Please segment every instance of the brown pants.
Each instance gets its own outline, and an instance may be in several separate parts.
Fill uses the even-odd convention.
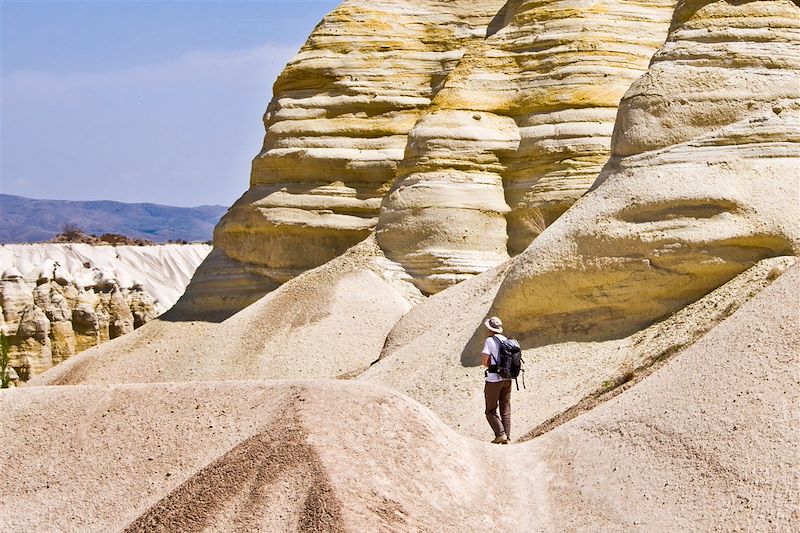
[[[496,437],[505,434],[510,440],[511,436],[511,396],[512,384],[511,380],[503,380],[503,381],[492,383],[485,383],[485,387],[484,391],[486,408],[485,413],[487,419]],[[496,412],[499,404],[500,415]]]

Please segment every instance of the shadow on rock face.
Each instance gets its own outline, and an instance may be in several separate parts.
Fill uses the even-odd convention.
[[[220,250],[215,248],[199,266],[182,296],[174,306],[160,317],[161,320],[173,322],[186,322],[199,320],[218,323],[225,320],[277,288],[280,284],[271,279],[259,274],[256,267],[230,259]]]

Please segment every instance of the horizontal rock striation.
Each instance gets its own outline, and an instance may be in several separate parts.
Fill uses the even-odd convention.
[[[514,255],[521,253],[543,229],[554,221],[589,188],[608,157],[617,105],[631,83],[645,71],[653,54],[665,41],[675,1],[670,0],[593,1],[576,8],[575,3],[564,1],[545,2],[519,1],[509,24],[495,36],[494,53],[484,60],[489,66],[497,55],[516,66],[515,92],[504,108],[517,122],[521,139],[519,149],[505,161],[504,183],[506,199],[512,210],[508,217],[509,251]],[[452,96],[459,98],[470,95],[460,86]],[[474,77],[481,79],[482,74],[479,68]]]
[[[588,188],[608,155],[616,105],[632,81],[645,70],[651,55],[664,42],[674,1],[593,2],[578,9],[574,2],[444,2],[430,0],[416,4],[386,0],[379,2],[348,1],[325,17],[278,79],[265,118],[266,133],[261,153],[254,159],[249,190],[231,208],[215,230],[215,246],[244,270],[279,284],[344,252],[377,228],[378,242],[388,257],[407,271],[421,291],[431,294],[492,267],[521,251]],[[247,301],[244,286],[237,283],[229,300]],[[206,303],[219,303],[211,291]]]
[[[571,357],[570,377],[592,375],[572,391],[578,401],[632,360],[637,366],[660,356],[628,345],[661,334],[662,321],[757,265],[758,280],[771,279],[781,270],[764,259],[797,255],[800,231],[792,199],[797,198],[798,132],[797,85],[786,80],[798,79],[798,10],[792,2],[683,2],[675,12],[669,36],[647,71],[623,97],[611,145],[614,151],[592,188],[521,254],[476,278],[474,283],[410,312],[402,334],[384,345],[382,361],[364,375],[392,374],[385,383],[405,382],[409,366],[395,354],[452,362],[442,369],[477,366],[474,328],[487,313],[499,314],[526,349],[542,348],[554,353],[569,342],[619,341],[620,349],[575,348]],[[170,350],[165,369],[174,368],[174,376],[156,375],[161,368],[156,362],[131,379],[157,380],[217,376],[231,360],[225,346],[237,348],[236,376],[288,377],[292,353],[281,346],[281,335],[322,339],[357,325],[360,316],[390,315],[392,319],[376,320],[365,349],[349,339],[331,341],[319,359],[331,358],[334,364],[311,363],[320,378],[357,374],[378,351],[381,337],[417,300],[394,286],[409,280],[429,294],[502,260],[503,215],[509,208],[501,195],[506,165],[522,137],[516,114],[534,105],[515,92],[493,100],[494,111],[447,108],[446,103],[478,90],[460,79],[482,73],[488,85],[490,70],[469,67],[493,58],[487,44],[524,23],[545,24],[556,6],[565,21],[567,4],[512,3],[489,26],[489,39],[477,41],[449,75],[427,111],[410,131],[396,182],[387,190],[375,235],[289,285],[270,278],[270,265],[235,261],[223,247],[213,253],[187,295],[188,321],[192,308],[215,311],[222,305],[220,332],[247,332],[269,316],[270,330],[254,345],[225,338],[205,349]],[[650,12],[653,32],[664,13],[662,3],[630,4],[632,21]],[[676,78],[695,80],[684,96],[671,95]],[[689,342],[688,332],[660,345],[665,353]],[[369,250],[369,260],[351,270],[348,258]],[[730,296],[713,317],[725,317],[737,297]],[[743,88],[751,83],[763,89],[748,102]],[[547,401],[569,408],[560,388]],[[236,312],[269,292],[273,292],[240,316]],[[356,293],[361,289],[383,295],[377,301]],[[453,335],[452,320],[470,331]],[[304,282],[331,285],[306,291]],[[464,248],[451,244],[459,229]],[[554,108],[542,108],[540,115],[553,117]],[[79,372],[75,381],[95,378]],[[718,306],[713,297],[701,305]],[[687,132],[677,134],[686,119]],[[412,333],[425,334],[412,342]],[[420,390],[416,380],[410,394]],[[527,72],[517,65],[516,75]]]
[[[230,258],[246,264],[245,268],[261,268],[261,273],[279,284],[340,254],[369,235],[376,223],[381,200],[393,181],[398,163],[402,160],[408,134],[470,42],[484,37],[486,26],[503,1],[455,2],[428,0],[412,3],[390,0],[371,2],[350,0],[326,16],[276,81],[273,99],[264,118],[266,133],[261,153],[254,159],[249,192],[237,201],[215,230],[215,245]]]
[[[381,245],[416,278],[417,285],[427,292],[434,292],[498,264],[521,251],[589,188],[608,157],[617,103],[633,81],[644,72],[653,53],[665,42],[674,1],[632,2],[590,2],[578,9],[575,2],[559,1],[539,2],[509,1],[490,29],[488,38],[472,46],[446,80],[426,116],[414,126],[393,192],[385,199],[377,231]]]
[[[410,135],[406,156],[399,169],[397,182],[384,201],[376,233],[378,242],[389,258],[399,263],[413,278],[416,285],[427,294],[434,293],[503,262],[508,259],[505,215],[509,210],[503,194],[501,154],[514,151],[519,143],[519,134],[513,119],[492,114],[448,110],[425,115],[415,126]]]
[[[594,340],[624,336],[674,312],[733,278],[763,258],[800,253],[800,222],[797,216],[798,181],[796,177],[800,154],[800,8],[789,0],[756,2],[685,2],[677,9],[669,39],[655,57],[650,69],[623,98],[614,135],[613,155],[596,182],[595,187],[519,257],[500,290],[494,307],[516,331],[525,332],[529,345],[568,340]]]

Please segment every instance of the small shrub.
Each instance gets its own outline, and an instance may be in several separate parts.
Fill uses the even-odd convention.
[[[125,236],[120,234],[112,233],[105,233],[100,236],[100,240],[107,243],[114,244],[127,244],[130,240]]]
[[[635,371],[634,373],[633,369],[629,369],[625,371],[624,372],[621,377],[621,384],[623,384],[627,383],[632,380],[635,376]]]
[[[0,331],[0,388],[8,388],[11,378],[9,371],[10,353],[10,346],[7,338],[4,332]]]
[[[77,224],[69,222],[71,223],[65,223],[62,227],[61,234],[69,238],[78,238],[86,234]]]

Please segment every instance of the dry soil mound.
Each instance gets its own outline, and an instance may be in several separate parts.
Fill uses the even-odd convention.
[[[798,435],[800,334],[794,326],[800,318],[794,297],[800,284],[800,269],[795,268],[646,380],[611,401],[533,441],[513,446],[493,446],[461,437],[428,410],[401,394],[361,383],[326,381],[196,383],[22,388],[1,393],[0,447],[6,463],[29,475],[4,477],[0,486],[0,514],[9,530],[193,530],[476,531],[498,528],[517,531],[606,530],[707,530],[740,527],[749,530],[791,530],[797,525],[799,456]]]
[[[528,517],[484,512],[508,498],[521,509],[530,501],[528,492],[511,491],[523,485],[521,472],[491,481],[506,459],[497,447],[464,440],[427,410],[402,395],[368,385],[337,382],[283,382],[241,382],[23,388],[2,394],[1,447],[21,472],[37,472],[33,475],[3,477],[0,508],[6,526],[15,530],[154,531],[240,530],[259,531],[313,530],[340,531],[455,530],[467,523],[480,528],[512,528],[527,523]]]
[[[490,432],[483,417],[482,370],[479,363],[482,339],[480,326],[511,263],[443,291],[409,309],[414,298],[407,283],[381,278],[380,255],[370,238],[346,254],[291,281],[221,323],[158,320],[112,342],[87,351],[46,372],[30,383],[35,385],[297,378],[354,378],[399,390],[430,408],[449,425],[465,435],[483,439]],[[560,342],[525,350],[527,388],[515,393],[515,437],[538,432],[560,418],[568,417],[614,392],[620,384],[646,375],[656,365],[692,343],[764,287],[795,260],[791,258],[777,258],[764,261],[668,319],[628,337],[602,342]]]
[[[770,283],[781,272],[794,262],[794,258],[777,258],[764,261],[667,319],[627,337],[600,342],[558,342],[524,350],[526,388],[513,393],[515,438],[536,431],[554,418],[573,415],[576,410],[616,392],[619,386],[642,377],[671,356],[690,345]],[[387,386],[406,393],[427,406],[451,426],[472,437],[484,438],[491,434],[483,417],[482,369],[480,359],[484,329],[481,325],[502,279],[503,271],[490,271],[435,295],[417,306],[399,321],[389,336],[380,360],[357,379]]]
[[[689,349],[679,355],[654,374],[610,402],[534,441],[537,452],[555,475],[548,491],[553,521],[563,528],[590,530],[709,531],[713,530],[796,531],[800,520],[800,415],[800,338],[797,296],[800,285],[800,269],[793,268]]]
[[[32,384],[70,384],[285,378],[328,378],[347,377],[360,373],[378,358],[389,331],[421,295],[411,284],[387,276],[385,260],[373,240],[369,238],[339,257],[286,283],[260,300],[222,322],[184,321],[178,312],[172,311],[162,318],[113,343],[90,350],[39,377]]]

